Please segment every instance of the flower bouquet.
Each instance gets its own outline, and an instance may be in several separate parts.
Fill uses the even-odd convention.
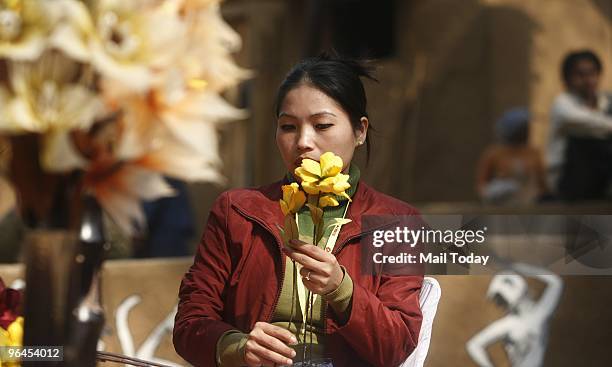
[[[285,246],[293,247],[297,243],[291,240],[298,240],[318,246],[324,245],[326,250],[331,252],[333,248],[329,240],[323,244],[326,235],[331,226],[332,229],[327,238],[336,238],[342,225],[352,221],[345,218],[348,207],[347,202],[342,218],[324,218],[324,208],[340,206],[339,198],[345,197],[350,203],[351,199],[345,191],[350,188],[349,175],[341,173],[343,166],[343,160],[331,152],[327,152],[321,155],[319,162],[309,159],[302,160],[301,166],[295,169],[294,173],[300,182],[282,186],[283,196],[279,203],[284,216],[284,225],[278,227]],[[311,292],[306,292],[305,296],[301,298],[304,290],[302,285],[294,286],[300,281],[296,275],[297,271],[296,263],[293,259],[293,277],[292,304],[295,304],[295,288],[300,289],[299,293],[300,305],[303,317],[303,327],[301,340],[303,344],[309,344],[303,350],[301,366],[330,366],[331,362],[327,360],[314,360],[307,350],[312,351],[312,333],[309,343],[307,343],[307,329],[313,330],[314,323],[313,318],[315,295]],[[305,204],[308,208],[313,225],[312,235],[299,232],[297,220],[298,214]],[[290,326],[293,320],[293,312],[289,321]]]
[[[294,182],[288,185],[282,186],[283,198],[279,201],[281,209],[284,215],[284,227],[278,227],[285,245],[291,247],[290,240],[300,239],[295,215],[304,205],[308,207],[314,226],[312,237],[303,236],[302,240],[318,245],[327,229],[332,226],[339,226],[351,222],[347,218],[333,218],[327,221],[323,221],[323,208],[338,206],[337,196],[345,197],[350,202],[350,198],[344,191],[351,187],[348,181],[349,175],[341,173],[343,165],[342,159],[331,152],[326,152],[320,156],[320,162],[309,159],[304,159],[299,167],[295,169],[294,175],[300,179],[300,184]]]

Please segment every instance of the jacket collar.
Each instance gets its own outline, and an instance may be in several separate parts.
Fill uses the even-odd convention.
[[[279,201],[282,197],[281,186],[287,183],[286,179],[255,189],[240,190],[232,199],[232,206],[236,208],[239,213],[251,220],[254,220],[263,226],[276,238],[279,244],[283,243],[281,242],[277,225],[282,225],[284,221],[283,215],[280,209]],[[357,189],[353,197],[353,201],[349,206],[347,213],[347,217],[351,222],[343,226],[338,239],[338,250],[344,246],[347,241],[364,233],[361,227],[362,215],[387,215],[391,213],[393,208],[388,208],[380,205],[374,194],[376,192],[367,185],[361,181],[357,184]],[[376,227],[384,227],[393,223],[384,223]],[[371,228],[366,232],[370,232],[375,228]]]

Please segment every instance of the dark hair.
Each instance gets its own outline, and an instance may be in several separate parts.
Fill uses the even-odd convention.
[[[291,69],[279,87],[275,103],[275,113],[278,118],[281,106],[288,92],[303,84],[309,84],[318,89],[334,100],[347,112],[354,131],[360,127],[360,119],[364,117],[368,118],[367,107],[367,100],[364,87],[360,78],[364,77],[376,81],[378,80],[373,76],[373,69],[369,61],[345,58],[333,52],[329,53],[325,52],[315,57],[304,59]],[[367,160],[369,161],[371,146],[370,134],[366,134]],[[368,129],[373,129],[370,123]]]
[[[582,50],[571,52],[566,55],[563,61],[561,71],[563,80],[568,83],[569,78],[575,67],[577,63],[583,60],[591,61],[595,66],[598,73],[601,73],[603,68],[600,58],[593,52],[589,50]]]

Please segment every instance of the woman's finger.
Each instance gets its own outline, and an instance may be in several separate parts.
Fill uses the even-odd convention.
[[[313,285],[326,285],[326,280],[330,277],[323,275],[322,275],[316,272],[306,268],[302,268],[301,270],[300,268],[300,274],[303,280],[308,281]]]
[[[288,253],[289,257],[303,266],[312,270],[321,268],[325,263],[314,259],[311,257],[305,254],[295,251],[292,253]]]
[[[321,294],[326,294],[336,289],[342,281],[343,277],[343,272],[339,265],[337,269],[334,269],[333,266],[327,265],[327,268],[318,269],[315,271],[303,267],[299,272],[305,287],[314,293]]]
[[[295,252],[304,254],[316,260],[323,262],[328,262],[334,256],[322,249],[322,248],[309,244],[305,244],[300,246],[296,246],[293,250]],[[291,244],[292,242],[297,240],[290,240]],[[303,244],[305,242],[299,241]]]
[[[284,343],[275,337],[267,334],[265,332],[260,334],[254,335],[251,337],[261,346],[262,346],[287,358],[293,358],[295,355],[295,351]]]
[[[274,367],[276,365],[274,362],[260,357],[254,353],[250,351],[246,351],[248,352],[245,352],[245,362],[248,367],[270,366]]]
[[[278,339],[286,344],[292,345],[293,344],[297,344],[297,339],[290,331],[279,326],[264,322],[256,323],[265,333]]]
[[[289,365],[293,364],[291,359],[280,354],[261,345],[255,340],[249,339],[245,346],[246,350],[245,355],[245,361],[246,359],[246,353],[250,353],[254,355],[261,360],[265,360],[267,362],[263,365],[269,365],[273,366],[274,364]]]
[[[308,245],[308,243],[300,240],[298,239],[292,239],[288,242],[294,246],[294,248],[298,248],[305,245]]]

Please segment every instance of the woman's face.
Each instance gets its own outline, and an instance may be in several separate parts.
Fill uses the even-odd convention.
[[[324,153],[330,151],[342,158],[344,165],[343,169],[347,168],[352,160],[355,148],[365,141],[368,124],[367,118],[362,117],[360,129],[354,130],[348,115],[337,102],[318,89],[308,84],[302,84],[287,93],[280,108],[276,132],[276,141],[284,163],[289,172],[293,172],[295,168],[301,166],[301,159],[308,158],[318,161],[320,156]]]

